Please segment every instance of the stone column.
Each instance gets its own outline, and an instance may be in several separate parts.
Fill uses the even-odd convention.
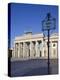
[[[41,45],[42,57],[44,57],[44,43],[43,39]]]
[[[52,52],[52,41],[50,41],[49,46],[49,58],[51,59],[53,57]]]
[[[18,58],[20,58],[20,43],[18,43]]]
[[[20,46],[20,58],[23,58],[23,43],[21,41]]]
[[[18,58],[18,43],[16,43],[15,46],[15,57]]]
[[[48,58],[47,57],[47,44],[45,40],[44,42],[44,59]]]
[[[15,59],[16,57],[16,42],[15,44]]]
[[[30,42],[26,42],[25,47],[25,49],[26,51],[25,50],[27,58],[30,58]]]
[[[58,55],[59,57],[58,52],[58,40],[57,42],[56,45],[57,43],[56,50],[56,59],[58,59]]]
[[[30,58],[33,58],[33,49],[32,51],[33,47],[33,44],[31,40],[30,45]]]
[[[36,42],[36,48],[35,46],[36,52],[36,57],[38,58],[40,53],[39,50],[39,45],[37,40]]]
[[[35,46],[33,42],[30,42],[30,56],[31,58],[35,57]]]
[[[13,53],[12,54],[12,58],[15,58],[15,42],[14,44]]]
[[[28,59],[28,47],[26,42],[25,44],[25,50],[26,56]]]
[[[26,58],[27,57],[26,50],[26,45],[24,41],[23,44],[23,58]]]

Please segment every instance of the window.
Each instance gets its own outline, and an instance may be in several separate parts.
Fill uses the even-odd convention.
[[[55,47],[55,44],[53,44],[53,47]]]

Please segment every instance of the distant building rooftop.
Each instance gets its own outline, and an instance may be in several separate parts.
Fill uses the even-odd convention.
[[[33,34],[32,33],[31,31],[27,31],[25,32],[24,33],[24,34],[29,35]]]

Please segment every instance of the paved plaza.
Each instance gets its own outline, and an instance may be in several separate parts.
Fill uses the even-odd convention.
[[[11,76],[26,76],[39,75],[48,75],[48,60],[44,59],[46,60],[40,59],[32,59],[30,60],[23,60],[25,61],[21,60],[11,61]],[[58,72],[58,60],[57,59],[53,59],[51,60],[50,61],[50,74],[57,74]]]

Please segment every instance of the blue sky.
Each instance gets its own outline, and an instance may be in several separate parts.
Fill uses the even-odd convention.
[[[12,48],[14,39],[16,36],[20,36],[24,34],[24,31],[32,31],[33,34],[40,33],[42,32],[42,20],[44,20],[46,16],[47,13],[50,12],[52,16],[52,17],[56,18],[56,30],[55,28],[54,32],[58,32],[58,7],[56,6],[40,5],[39,3],[39,5],[35,4],[26,4],[16,3],[12,3],[11,6],[11,46]]]

